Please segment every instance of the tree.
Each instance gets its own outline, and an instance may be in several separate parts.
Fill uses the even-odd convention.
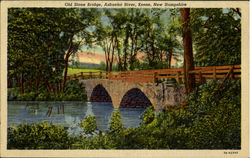
[[[64,59],[65,63],[64,80],[63,78],[62,92],[64,92],[65,87],[67,78],[68,66],[69,59],[72,55],[73,54],[77,53],[82,44],[88,45],[91,46],[93,41],[92,40],[93,32],[91,29],[94,25],[98,23],[99,19],[100,13],[97,9],[81,9],[79,10],[75,9],[70,12],[71,18],[69,22],[70,24],[75,25],[70,27],[68,32],[70,36],[69,41],[69,46],[68,48]]]
[[[219,8],[205,8],[203,9],[192,9],[191,12],[192,15],[191,20],[191,26],[193,30],[194,43],[194,47],[196,51],[195,58],[195,64],[198,66],[211,66],[226,65],[241,64],[241,10],[238,8],[223,8],[225,9]]]
[[[9,33],[8,40],[8,62],[9,66],[8,69],[10,76],[14,72],[21,76],[21,81],[31,79],[29,74],[32,72],[32,79],[38,81],[36,80],[42,79],[45,87],[49,93],[59,93],[58,86],[61,82],[63,72],[64,70],[64,79],[62,87],[62,93],[64,90],[67,76],[68,62],[71,55],[77,52],[83,42],[84,43],[89,46],[92,40],[91,36],[92,32],[89,28],[95,24],[98,19],[97,16],[99,15],[97,10],[93,9],[53,8],[12,8],[9,10],[8,23],[9,21],[8,28]],[[20,91],[24,91],[22,87]]]
[[[189,74],[189,71],[194,70],[194,61],[193,56],[192,39],[192,34],[190,26],[190,8],[180,9],[181,12],[183,25],[182,32],[183,36],[184,54],[184,71],[185,85],[188,95],[194,90],[195,84],[195,80],[194,76]]]

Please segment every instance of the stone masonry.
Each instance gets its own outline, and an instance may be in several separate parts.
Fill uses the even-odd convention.
[[[180,86],[176,87],[169,86],[165,83],[155,84],[157,83],[141,83],[123,82],[119,80],[97,79],[90,80],[79,80],[84,83],[88,98],[88,101],[95,102],[112,102],[115,108],[124,107],[146,107],[152,104],[157,111],[166,107],[167,106],[173,106],[179,104],[184,101],[186,97],[185,90],[184,86]]]

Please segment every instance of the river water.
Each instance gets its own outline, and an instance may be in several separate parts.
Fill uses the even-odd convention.
[[[114,110],[112,103],[92,102],[8,102],[8,126],[12,126],[12,125],[16,126],[22,123],[28,123],[28,124],[41,122],[46,121],[49,123],[51,122],[57,125],[62,125],[69,128],[68,129],[69,134],[80,135],[83,131],[79,124],[84,120],[85,116],[95,116],[97,121],[97,126],[98,130],[102,130],[103,131],[108,130],[111,117]],[[131,127],[133,128],[140,125],[141,121],[140,117],[146,109],[144,108],[119,108],[121,116],[121,120],[123,127],[127,128]]]

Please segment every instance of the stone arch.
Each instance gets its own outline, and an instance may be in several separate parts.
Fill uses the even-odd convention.
[[[91,102],[112,102],[112,99],[110,95],[106,89],[104,88],[102,84],[99,84],[94,87],[89,100]]]
[[[152,105],[152,104],[149,98],[138,88],[133,88],[129,90],[128,90],[122,98],[121,103],[120,101],[120,106],[118,107],[123,108],[127,107],[130,108],[144,108],[149,106]]]

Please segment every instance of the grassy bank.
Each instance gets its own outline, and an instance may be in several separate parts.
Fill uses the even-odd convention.
[[[78,68],[68,68],[68,75],[75,74],[82,72],[98,72],[103,70],[92,69],[88,69]]]

